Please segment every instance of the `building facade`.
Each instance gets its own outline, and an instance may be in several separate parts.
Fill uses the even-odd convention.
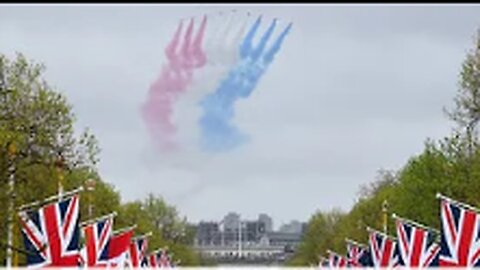
[[[242,220],[237,213],[231,212],[226,215],[222,221],[218,222],[201,222],[196,226],[196,230],[194,248],[199,251],[202,256],[206,256],[221,261],[227,261],[245,258],[256,259],[254,258],[273,259],[286,258],[292,254],[300,242],[303,234],[306,229],[306,224],[296,221],[283,225],[280,230],[276,231],[273,228],[273,221],[267,214],[260,214],[257,220]]]

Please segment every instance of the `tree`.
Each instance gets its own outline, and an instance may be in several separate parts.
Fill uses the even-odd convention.
[[[141,235],[152,231],[152,235],[149,239],[149,246],[151,251],[155,250],[159,248],[168,247],[170,251],[174,253],[175,260],[180,259],[183,265],[194,265],[198,264],[198,257],[187,245],[193,240],[188,238],[193,236],[187,234],[187,225],[186,220],[180,218],[175,207],[169,205],[159,196],[152,194],[148,194],[147,198],[142,201],[139,200],[122,205],[119,210],[119,214],[115,220],[115,227],[120,228],[137,224],[136,234]]]
[[[480,30],[475,40],[475,47],[468,53],[461,70],[458,92],[454,100],[455,106],[451,111],[445,110],[448,117],[456,123],[456,127],[450,135],[437,142],[427,139],[422,153],[412,157],[398,172],[381,171],[376,181],[361,187],[358,200],[349,212],[335,222],[335,230],[331,232],[325,232],[321,214],[310,221],[307,236],[301,244],[294,259],[291,263],[305,265],[317,262],[315,256],[326,249],[325,244],[339,252],[346,252],[344,238],[348,237],[361,242],[367,243],[367,233],[365,229],[366,225],[379,229],[381,228],[381,207],[383,200],[389,200],[389,213],[394,213],[398,215],[438,229],[440,225],[439,215],[441,206],[435,194],[440,193],[471,205],[480,205],[480,198],[477,193],[480,188],[480,148],[478,143],[477,130],[480,119]],[[395,234],[393,219],[389,218],[389,234]]]
[[[296,266],[300,265],[317,264],[320,255],[325,254],[326,251],[332,247],[336,226],[344,214],[339,209],[333,209],[331,212],[325,212],[319,211],[310,218],[307,229],[297,250],[293,258],[287,263],[290,265]]]
[[[477,131],[477,127],[480,120],[480,29],[479,29],[475,38],[475,47],[468,52],[465,60],[462,65],[462,69],[460,73],[459,89],[458,89],[456,97],[454,99],[455,107],[451,110],[445,109],[447,116],[457,124],[457,126],[460,130],[456,135],[463,135],[467,141],[469,146],[468,149],[470,154],[474,147],[478,146]]]
[[[66,187],[71,187],[73,183],[78,187],[85,175],[92,175],[96,174],[95,165],[99,150],[94,136],[90,134],[87,129],[78,139],[74,135],[73,123],[75,119],[71,106],[67,101],[65,96],[55,91],[42,77],[45,70],[44,66],[27,60],[22,54],[17,54],[13,60],[9,60],[6,56],[0,54],[0,207],[8,210],[8,205],[13,199],[16,206],[50,196],[56,193],[59,181]],[[0,238],[3,245],[6,235],[7,211],[1,211],[0,216]],[[8,182],[11,166],[15,169],[15,181],[14,192],[9,189]],[[8,155],[7,150],[8,146],[15,146],[15,155]],[[0,251],[0,260],[5,260],[5,249],[2,244]],[[64,174],[70,174],[62,181]],[[16,246],[20,243],[17,237]]]
[[[27,60],[21,53],[11,60],[0,54],[0,209],[7,209],[10,202],[17,206],[46,198],[56,194],[60,182],[65,190],[71,190],[85,185],[90,178],[96,185],[93,191],[86,190],[80,194],[80,214],[82,221],[118,211],[114,226],[119,229],[137,223],[136,234],[152,231],[151,247],[156,248],[167,246],[175,253],[175,257],[181,259],[183,265],[198,265],[198,258],[185,244],[191,242],[192,234],[186,234],[186,220],[180,218],[176,209],[168,204],[160,197],[151,194],[143,201],[137,201],[121,204],[120,193],[115,190],[114,186],[103,181],[97,171],[98,155],[101,152],[96,139],[87,128],[77,138],[74,134],[75,115],[65,96],[53,89],[42,77],[45,70],[44,66]],[[6,239],[8,219],[6,211],[0,211],[0,261],[4,261],[6,256],[3,239]],[[15,168],[15,192],[11,192],[8,187],[11,166]],[[14,219],[16,225],[14,246],[22,249],[18,220]],[[16,147],[15,155],[9,155],[8,150],[12,145]],[[26,260],[23,255],[18,256],[20,265]],[[93,212],[90,217],[88,209],[91,204]]]

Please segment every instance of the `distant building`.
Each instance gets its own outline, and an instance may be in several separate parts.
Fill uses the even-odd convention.
[[[273,221],[267,214],[260,214],[257,220],[241,220],[240,215],[234,212],[230,212],[225,216],[221,222],[200,222],[196,227],[196,235],[194,243],[195,249],[199,251],[202,256],[207,256],[219,262],[234,263],[239,260],[240,257],[255,260],[283,260],[292,255],[302,238],[303,234],[307,228],[307,223],[294,220],[287,224],[282,225],[278,232],[273,230]]]
[[[259,221],[265,224],[265,228],[266,232],[272,232],[273,230],[273,221],[271,217],[266,214],[260,214],[258,218]]]
[[[240,215],[234,212],[230,212],[223,218],[222,241],[223,245],[231,246],[236,244],[238,241],[239,237],[239,233]]]
[[[281,232],[288,233],[292,233],[301,234],[302,232],[302,223],[296,220],[294,220],[287,224],[283,224],[280,228],[279,231]]]
[[[197,225],[196,232],[196,239],[195,243],[200,246],[219,245],[221,240],[220,237],[219,224],[216,222],[201,222]]]
[[[244,222],[244,229],[245,235],[244,239],[248,242],[257,242],[260,240],[261,236],[265,234],[266,232],[266,227],[264,223],[260,221],[248,221]]]
[[[240,220],[240,215],[234,212],[230,212],[224,217],[223,221],[224,229],[227,230],[233,231],[238,229]]]
[[[300,233],[280,232],[271,232],[266,235],[269,241],[271,247],[272,246],[296,247],[299,243],[300,243],[302,235]]]

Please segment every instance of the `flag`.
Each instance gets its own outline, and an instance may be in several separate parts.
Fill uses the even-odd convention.
[[[162,268],[167,268],[171,267],[171,262],[170,258],[166,249],[162,249],[159,253],[158,266]]]
[[[318,267],[321,268],[328,268],[329,266],[329,260],[328,260],[325,258],[321,256],[319,258]]]
[[[143,236],[134,240],[133,241],[130,245],[130,251],[129,253],[132,266],[133,267],[141,267],[148,266],[148,259],[146,254],[148,245],[148,241],[146,237],[147,236]]]
[[[328,250],[327,252],[329,253],[329,267],[333,268],[345,267],[349,266],[347,265],[348,263],[347,258],[336,253],[332,251]]]
[[[158,259],[157,253],[150,253],[149,256],[149,266],[152,268],[157,268],[158,263],[157,262],[157,257]]]
[[[349,266],[356,267],[368,267],[373,266],[370,253],[367,246],[363,245],[360,244],[354,241],[347,239],[346,238],[347,246],[347,258]]]
[[[397,244],[395,240],[388,236],[375,230],[370,229],[369,236],[369,243],[371,255],[372,262],[374,267],[392,267],[398,265],[398,255]]]
[[[94,266],[106,266],[109,260],[109,243],[112,232],[113,222],[113,217],[111,217],[98,221],[94,223],[87,224],[83,229],[85,239],[86,257],[85,256],[86,265],[91,267]]]
[[[452,267],[456,266],[461,267],[467,267],[480,266],[479,262],[480,252],[479,225],[479,215],[469,207],[465,205],[461,206],[461,205],[446,197],[442,197],[441,202],[441,239],[439,261],[439,265]]]
[[[125,266],[126,261],[129,250],[132,237],[134,232],[134,228],[132,227],[118,233],[114,233],[111,237],[109,243],[108,255],[109,261],[109,266],[121,266],[121,267]]]
[[[80,218],[79,209],[79,194],[57,202],[46,205],[38,210],[30,211],[23,211],[19,212],[20,220],[25,247],[29,253],[27,256],[27,267],[75,266],[79,266],[80,261],[79,240],[80,236],[79,223]]]
[[[409,267],[429,267],[438,265],[438,258],[440,247],[435,241],[435,236],[434,232],[406,220],[397,218],[396,223],[397,237],[398,241],[399,259],[399,264]]]

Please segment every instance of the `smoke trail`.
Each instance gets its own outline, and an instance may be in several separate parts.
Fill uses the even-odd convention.
[[[241,24],[237,31],[232,31],[233,33],[233,38],[230,39],[226,41],[225,46],[227,49],[226,63],[230,66],[227,68],[231,68],[230,65],[236,64],[239,60],[240,59],[240,55],[238,51],[238,43],[239,45],[244,36],[248,21],[248,17],[245,19],[241,19]]]
[[[205,66],[207,62],[207,57],[205,51],[202,50],[202,45],[205,33],[206,28],[207,18],[208,17],[204,16],[201,24],[192,46],[192,52],[191,52],[195,60],[194,66],[195,68],[199,68]]]
[[[201,25],[193,42],[192,39],[194,23],[193,19],[191,20],[184,36],[182,46],[179,48],[183,22],[180,22],[173,38],[165,50],[168,61],[168,63],[163,65],[160,75],[152,84],[149,90],[148,97],[142,108],[142,115],[149,131],[153,139],[159,148],[166,151],[178,149],[173,138],[177,130],[171,119],[174,103],[185,90],[192,80],[194,68],[201,68],[206,62],[206,57],[201,47],[206,25],[206,17],[205,15]]]
[[[257,30],[260,25],[262,17],[260,16],[259,16],[252,27],[249,31],[245,38],[240,47],[240,55],[242,59],[243,59],[250,55],[252,48],[253,39]]]
[[[274,19],[270,25],[268,29],[264,34],[261,39],[259,44],[255,49],[251,51],[250,58],[250,60],[254,62],[257,61],[260,56],[263,52],[265,48],[268,41],[273,33],[274,30],[276,25],[276,19]]]
[[[254,48],[251,44],[261,21],[260,16],[249,31],[240,47],[240,55],[242,59],[228,74],[228,75],[219,85],[215,92],[205,97],[200,104],[203,109],[203,114],[199,122],[201,127],[202,137],[202,147],[207,150],[212,151],[222,151],[231,149],[248,141],[248,136],[240,132],[236,127],[232,125],[231,121],[234,116],[234,104],[240,98],[246,98],[252,93],[268,66],[272,63],[292,25],[288,25],[274,42],[271,48],[263,55],[266,45],[274,30],[277,20],[273,20],[271,24],[260,40],[259,45]]]
[[[181,21],[178,26],[173,39],[172,40],[166,48],[165,53],[171,65],[179,66],[180,64],[178,63],[177,54],[176,50],[180,41],[180,36],[183,26],[183,21]]]
[[[211,58],[213,64],[216,65],[220,65],[224,64],[225,58],[223,57],[225,53],[224,52],[226,48],[224,47],[226,37],[227,37],[233,26],[234,18],[234,16],[231,12],[228,17],[227,21],[224,25],[225,27],[221,29],[221,30],[217,32],[216,38],[213,42],[212,46],[212,50],[209,55]]]
[[[212,18],[209,18],[209,29],[205,44],[205,51],[207,55],[208,62],[206,66],[196,73],[193,81],[188,88],[187,93],[175,104],[173,118],[175,123],[179,123],[177,135],[178,141],[181,142],[183,150],[198,147],[201,134],[199,129],[191,127],[198,127],[198,122],[202,112],[201,108],[197,106],[201,98],[214,90],[221,78],[225,77],[227,71],[233,67],[237,62],[239,57],[238,45],[243,38],[248,18],[244,15],[231,11],[226,19],[224,15],[216,19],[212,26]]]

